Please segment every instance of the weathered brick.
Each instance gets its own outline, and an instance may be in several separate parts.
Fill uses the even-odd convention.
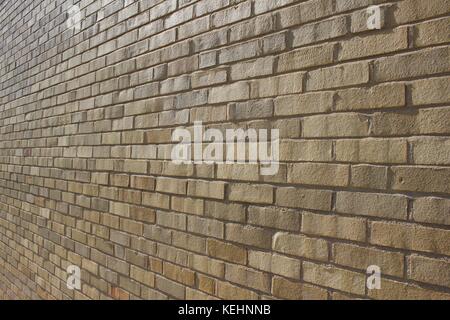
[[[448,245],[448,240],[450,236],[450,231],[442,229],[438,229],[412,224],[405,224],[385,222],[371,222],[371,228],[370,243],[389,247],[426,252],[432,252],[444,255],[450,255],[450,249]]]
[[[315,238],[311,238],[303,235],[298,235],[279,232],[274,235],[273,244],[273,250],[286,254],[317,260],[326,261],[328,258],[328,245],[326,241],[322,239]]]

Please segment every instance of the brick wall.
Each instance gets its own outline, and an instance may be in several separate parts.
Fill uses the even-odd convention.
[[[263,299],[267,298],[320,299],[370,298],[381,299],[450,299],[450,0],[140,0],[73,0],[4,0],[0,5],[0,298],[90,298]],[[201,121],[209,128],[263,128],[280,130],[280,168],[275,176],[262,176],[255,164],[175,164],[171,161],[172,133],[176,128],[193,126],[194,121]],[[371,264],[381,267],[381,290],[366,288],[366,270]],[[381,30],[367,28],[368,6],[376,3],[381,10]],[[67,289],[68,265],[81,267],[81,290]],[[73,3],[79,6],[82,22],[73,25]]]

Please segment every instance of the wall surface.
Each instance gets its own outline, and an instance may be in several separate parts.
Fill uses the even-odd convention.
[[[210,298],[233,299],[335,299],[358,298],[391,299],[450,299],[450,0],[140,0],[24,0],[0,2],[0,298],[90,299],[203,299]],[[191,126],[199,120],[208,128],[279,129],[279,171],[274,175],[262,175],[258,164],[175,164],[171,157],[174,129]],[[366,288],[367,268],[373,264],[381,269],[381,289]],[[81,268],[81,289],[69,290],[67,266]],[[368,6],[379,5],[381,30],[367,27],[371,16]]]

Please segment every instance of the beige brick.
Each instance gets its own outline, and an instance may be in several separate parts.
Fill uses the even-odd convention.
[[[303,91],[303,83],[305,72],[298,72],[279,76],[271,76],[267,78],[258,79],[250,82],[251,92],[251,98],[260,98],[267,97],[284,95],[289,94],[299,93]]]
[[[238,82],[233,84],[220,87],[210,89],[208,101],[210,104],[232,101],[244,100],[250,98],[250,91],[249,84],[245,82]]]
[[[441,259],[436,259],[424,257],[416,255],[411,255],[408,259],[408,277],[413,280],[425,283],[434,284],[439,286],[450,287],[450,264],[447,260]]]
[[[264,207],[248,206],[248,223],[259,226],[279,229],[284,230],[298,231],[300,227],[300,214],[295,210],[273,207]]]
[[[401,167],[396,167],[392,168],[392,172],[393,178],[392,177],[391,187],[393,190],[414,191],[445,193],[450,193],[450,184],[447,183],[450,181],[450,169],[444,168],[409,167],[403,166]]]
[[[284,299],[295,300],[326,300],[328,296],[327,291],[318,287],[317,287],[302,283],[290,281],[286,279],[279,277],[274,276],[272,282],[272,294],[276,297]]]
[[[166,293],[175,298],[180,299],[185,299],[185,287],[182,285],[178,283],[173,281],[157,275],[156,278],[155,283],[155,287],[160,290]]]
[[[226,184],[221,182],[214,182],[195,180],[191,180],[193,181],[188,181],[188,187],[187,194],[191,196],[202,197],[206,198],[219,199],[224,199],[225,192],[225,188]]]
[[[261,76],[268,75],[272,74],[274,69],[274,63],[275,61],[273,57],[264,57],[266,58],[261,58],[232,65],[230,73],[232,81],[253,78]]]
[[[420,138],[415,138],[410,141],[412,147],[413,159],[415,164],[424,165],[446,165],[450,164],[450,139],[445,138],[425,137]]]
[[[161,192],[177,194],[186,194],[187,184],[187,182],[183,180],[178,180],[170,178],[157,178],[156,187],[156,191]]]
[[[308,91],[313,91],[331,88],[343,87],[352,85],[365,84],[369,82],[369,65],[364,62],[359,62],[355,63],[352,63],[321,69],[309,72],[306,86]]]
[[[332,142],[324,140],[282,140],[280,143],[280,161],[314,161],[321,162],[332,161]]]
[[[212,23],[214,27],[219,27],[225,25],[242,20],[249,17],[251,14],[251,3],[247,2],[244,2],[236,6],[227,9],[214,14],[213,13],[212,19]]]
[[[254,203],[269,204],[273,203],[273,187],[265,185],[236,184],[232,184],[228,187],[230,188],[229,196],[229,200],[233,201]]]
[[[303,121],[303,137],[364,137],[368,136],[370,126],[368,117],[358,114],[350,113],[348,114],[343,114],[321,115],[306,117]]]
[[[322,210],[331,210],[332,192],[323,190],[302,189],[296,188],[276,188],[276,204],[281,206],[293,208],[313,209]]]
[[[349,178],[350,168],[346,165],[325,164],[311,163],[297,163],[288,167],[288,182],[292,183],[308,185],[337,186],[347,186],[349,183]]]
[[[426,4],[419,0],[407,0],[400,3],[394,13],[394,17],[397,23],[401,23],[412,22],[423,19],[441,15],[449,11],[450,5],[447,1],[443,0],[431,0],[428,2]]]
[[[308,114],[325,113],[331,110],[333,106],[333,96],[334,96],[332,92],[321,92],[317,93],[310,93],[276,98],[274,101],[274,111],[276,116],[299,115]]]
[[[317,260],[326,261],[328,258],[328,245],[326,241],[322,239],[315,238],[311,238],[303,235],[298,235],[286,233],[279,232],[274,235],[273,242],[273,250],[279,252],[290,255],[312,259]]]
[[[294,47],[306,45],[318,42],[325,40],[328,40],[344,36],[349,32],[348,27],[347,17],[343,16],[338,17],[325,20],[315,23],[301,26],[297,28],[292,31],[293,38],[292,42]]]
[[[328,287],[353,294],[362,295],[365,293],[366,281],[364,274],[354,272],[330,266],[320,265],[308,262],[303,262],[303,279],[307,282]]]
[[[313,47],[309,47],[300,49],[293,51],[280,55],[278,62],[277,69],[277,73],[296,70],[302,70],[313,66],[315,67],[332,63],[333,62],[334,44],[325,44]]]
[[[229,221],[241,222],[245,221],[245,206],[233,203],[224,203],[212,201],[206,201],[205,204],[205,215],[219,219]]]
[[[191,255],[192,258],[191,263],[191,268],[218,278],[223,278],[225,273],[225,264],[218,260],[206,256],[196,255]]]
[[[264,248],[268,249],[271,248],[272,236],[272,232],[269,230],[261,228],[245,225],[236,224],[230,223],[225,224],[225,239],[234,242],[246,245],[254,246],[260,248]]]
[[[187,286],[193,286],[195,283],[195,273],[192,271],[188,269],[179,267],[179,266],[169,263],[163,263],[163,274],[164,276],[177,282],[177,283],[181,283]]]
[[[450,200],[439,198],[429,197],[424,198],[419,198],[414,200],[412,212],[412,217],[414,221],[435,224],[450,225]]]
[[[369,290],[369,297],[374,299],[383,300],[425,300],[423,299],[432,300],[446,300],[450,299],[450,294],[443,292],[439,292],[423,288],[416,285],[392,280],[381,277],[381,290]]]
[[[218,281],[217,284],[217,294],[219,298],[226,299],[250,300],[256,300],[258,299],[258,295],[253,291],[236,286],[231,284],[227,282]]]
[[[289,278],[300,279],[301,264],[299,260],[294,259],[286,257],[276,254],[272,254],[264,252],[256,251],[249,251],[249,266],[253,268],[267,272],[277,274]]]
[[[333,252],[334,262],[339,265],[366,271],[369,266],[374,265],[379,266],[383,274],[391,275],[393,276],[402,277],[404,273],[404,255],[397,252],[393,252],[347,244],[341,243],[337,243],[333,245]]]
[[[374,189],[383,190],[387,189],[388,181],[388,171],[387,167],[368,165],[356,165],[351,167],[351,180],[350,185],[353,187],[370,189]]]
[[[360,110],[383,109],[404,107],[406,104],[406,88],[404,84],[396,83],[392,84],[386,84],[375,86],[368,88],[354,88],[337,91],[338,98],[336,101],[336,110],[342,111],[353,110]]]
[[[253,269],[238,265],[230,264],[226,264],[225,275],[225,280],[244,286],[244,287],[257,289],[257,290],[269,293],[271,284],[271,277],[267,274],[259,272]]]
[[[405,224],[385,222],[372,222],[371,225],[370,243],[390,247],[417,251],[428,252],[450,256],[450,248],[448,245],[448,240],[450,237],[450,231],[442,229],[421,226],[413,224]]]
[[[223,242],[216,240],[212,239],[208,239],[207,246],[208,254],[213,257],[223,260],[240,264],[247,264],[247,250],[242,247],[234,245],[230,243]]]
[[[186,198],[182,197],[178,197],[172,196],[171,199],[171,209],[180,212],[192,214],[197,215],[203,215],[205,209],[204,208],[204,200],[200,199]]]
[[[399,139],[379,139],[367,138],[369,139],[349,140],[336,140],[336,160],[344,162],[349,162],[356,163],[360,162],[367,163],[390,163],[397,164],[406,163],[408,158],[406,141]]]
[[[198,72],[192,74],[191,79],[191,83],[193,88],[203,87],[218,84],[223,83],[227,81],[227,69],[219,68],[221,69],[215,69],[206,71],[202,71]]]
[[[368,193],[346,192],[338,192],[336,198],[336,212],[355,215],[378,217],[405,220],[407,219],[407,214],[408,200],[406,196],[397,195],[379,194]]]
[[[366,237],[366,221],[363,219],[337,216],[333,215],[326,215],[310,213],[304,212],[306,213],[302,213],[302,226],[301,231],[306,234],[326,237],[337,238],[356,241],[365,241]]]
[[[421,23],[414,26],[415,37],[414,42],[415,47],[421,47],[428,46],[434,44],[441,44],[450,42],[450,36],[447,31],[450,29],[450,19],[447,17],[445,17],[440,19],[428,22]]]
[[[346,60],[382,54],[386,54],[392,52],[404,50],[408,48],[408,30],[404,26],[393,30],[391,33],[386,33],[374,35],[369,35],[365,37],[355,37],[350,40],[341,42],[341,48],[339,52],[339,60]]]
[[[374,80],[378,82],[382,82],[429,75],[446,72],[450,71],[450,62],[448,58],[450,48],[444,48],[428,49],[413,53],[378,59],[374,64]]]
[[[188,216],[187,225],[187,230],[192,233],[204,235],[212,237],[220,238],[224,238],[224,224],[216,220],[209,219],[205,219],[193,216]]]

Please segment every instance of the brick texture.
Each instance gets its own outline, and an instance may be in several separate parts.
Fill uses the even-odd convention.
[[[450,2],[446,0],[85,0],[24,0],[0,2],[0,299],[436,299],[450,299]],[[278,128],[280,132],[280,166],[276,176],[262,176],[253,164],[175,164],[171,162],[172,134],[179,127],[191,129],[197,120],[212,128]],[[366,288],[366,270],[369,265],[379,265],[382,275],[381,290]],[[367,28],[367,7],[378,4],[382,12],[380,31]],[[81,290],[71,290],[66,286],[68,265],[81,267]],[[82,19],[76,28],[68,9],[77,4]]]

